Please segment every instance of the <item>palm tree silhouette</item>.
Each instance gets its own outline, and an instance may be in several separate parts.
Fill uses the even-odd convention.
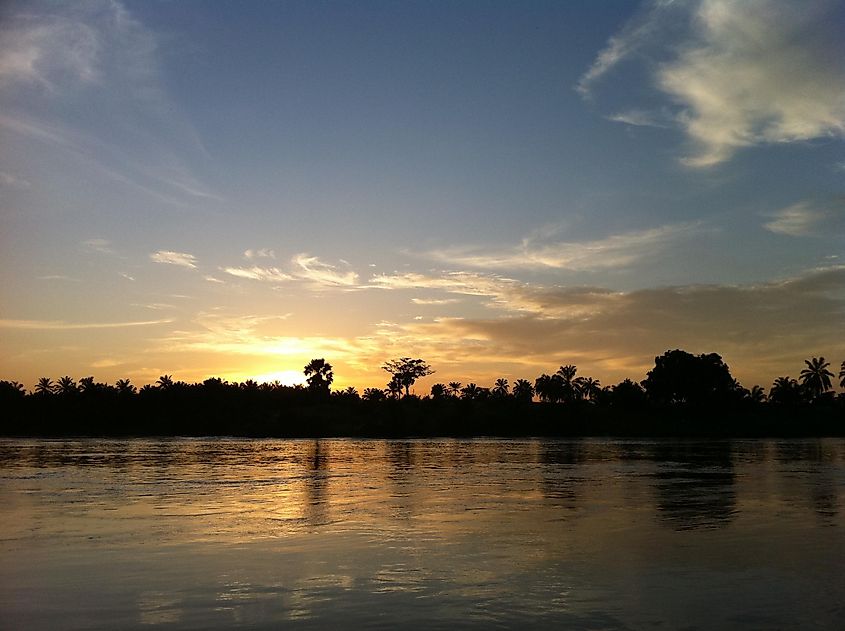
[[[136,391],[136,389],[129,379],[121,379],[116,381],[115,386],[120,394],[134,394]]]
[[[589,377],[578,377],[573,382],[576,388],[579,397],[594,402],[601,392],[601,386],[600,381]]]
[[[764,390],[762,386],[754,385],[748,393],[747,397],[750,402],[755,403],[764,403],[767,397]]]
[[[800,376],[802,386],[814,397],[819,396],[831,388],[831,378],[835,376],[829,369],[830,363],[825,361],[823,357],[816,358],[814,357],[810,360],[805,360],[806,368],[801,371]]]
[[[522,379],[517,379],[513,386],[513,397],[521,401],[530,401],[534,395],[534,388],[528,380]]]
[[[470,383],[461,390],[461,398],[467,400],[473,400],[478,398],[480,393],[480,388],[474,383]]]
[[[77,393],[78,389],[76,382],[69,376],[63,376],[58,381],[55,387],[56,392],[62,395],[66,396]]]
[[[453,381],[448,383],[449,392],[453,396],[457,396],[460,392],[462,386],[461,382]]]
[[[307,378],[306,380],[310,389],[317,391],[329,392],[328,391],[333,380],[332,366],[322,358],[317,359],[312,359],[304,368],[304,373]]]
[[[54,389],[55,387],[51,379],[47,377],[42,377],[37,382],[34,390],[36,394],[39,394],[43,396],[49,395],[54,393]]]
[[[492,394],[497,397],[502,398],[506,397],[509,393],[509,384],[507,379],[503,378],[498,378],[495,382],[494,388],[492,390]]]
[[[839,384],[841,388],[845,388],[845,361],[843,361],[840,367],[840,371],[838,375],[840,379],[840,384]]]
[[[446,394],[446,386],[441,383],[437,383],[432,385],[430,392],[432,398],[439,399],[443,398]]]
[[[775,379],[769,393],[769,400],[774,403],[783,404],[796,404],[801,401],[802,388],[796,380],[789,377],[782,376]]]
[[[566,365],[559,368],[555,375],[560,379],[560,400],[567,402],[575,400],[580,394],[577,386],[574,381],[577,370],[576,366],[572,365]]]

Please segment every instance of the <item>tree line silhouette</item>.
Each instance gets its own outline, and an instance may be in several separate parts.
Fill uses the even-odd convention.
[[[139,389],[126,378],[107,385],[92,378],[40,378],[31,391],[16,381],[0,381],[1,434],[10,435],[242,435],[269,436],[548,435],[845,435],[845,393],[834,393],[832,365],[822,357],[807,359],[797,379],[788,376],[776,377],[768,393],[759,385],[744,389],[717,353],[695,355],[675,349],[655,358],[655,365],[640,383],[627,378],[613,386],[602,386],[599,380],[578,374],[576,365],[564,365],[552,374],[542,374],[534,380],[498,378],[490,388],[463,382],[435,383],[424,397],[410,391],[418,380],[435,372],[423,359],[403,357],[386,361],[381,368],[391,376],[384,388],[365,388],[361,394],[353,387],[332,391],[333,367],[323,358],[311,360],[303,369],[307,385],[225,381],[217,377],[190,384],[166,374]],[[840,387],[845,389],[845,360],[838,373]]]

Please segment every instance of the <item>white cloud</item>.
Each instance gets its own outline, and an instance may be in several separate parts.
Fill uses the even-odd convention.
[[[630,110],[607,116],[608,120],[633,126],[650,127],[666,127],[667,123],[663,121],[656,115],[652,112],[641,110]]]
[[[356,286],[358,282],[358,274],[351,270],[343,271],[332,265],[321,261],[316,257],[303,253],[293,257],[292,262],[295,268],[294,274],[301,279],[309,281],[315,286],[344,287],[350,288]]]
[[[170,251],[160,250],[149,255],[151,260],[156,263],[176,265],[192,269],[196,269],[196,259],[194,255],[186,253]]]
[[[275,259],[276,257],[274,250],[267,248],[262,248],[260,249],[249,249],[245,250],[244,254],[244,258],[248,260],[252,260],[258,258],[268,258]]]
[[[267,267],[254,266],[250,268],[236,267],[227,267],[222,270],[228,274],[237,277],[260,281],[264,281],[277,283],[291,281],[293,277],[276,267],[267,268]],[[206,276],[206,279],[215,282],[222,282],[217,279],[212,279]]]
[[[699,233],[701,228],[697,222],[667,225],[645,230],[629,232],[591,241],[579,242],[550,242],[540,237],[525,238],[520,246],[496,250],[489,248],[455,248],[428,252],[429,256],[438,260],[458,265],[486,269],[517,269],[522,268],[537,269],[548,268],[575,271],[585,271],[624,267],[657,253],[663,248]]]
[[[70,330],[123,328],[147,326],[172,323],[173,319],[103,323],[70,323],[58,320],[55,321],[0,319],[0,328],[31,330]]]
[[[683,162],[692,167],[707,167],[729,160],[738,149],[762,144],[794,142],[845,135],[845,66],[841,59],[841,29],[834,25],[843,18],[841,8],[826,0],[796,3],[789,0],[703,0],[685,3],[652,3],[651,9],[612,39],[579,83],[579,91],[589,93],[596,81],[633,53],[650,51],[655,84],[677,106],[676,119],[694,146]],[[675,11],[687,12],[681,20]]]
[[[84,248],[91,251],[103,254],[113,255],[115,252],[111,246],[111,242],[108,240],[100,238],[95,238],[81,242]]]
[[[411,298],[411,302],[418,305],[442,305],[451,304],[459,302],[459,300],[454,298],[440,299]]]
[[[796,237],[807,236],[820,236],[841,233],[845,226],[845,200],[839,199],[824,203],[813,201],[802,201],[777,211],[771,214],[772,220],[763,224],[764,228],[774,233]]]
[[[58,15],[37,16],[29,14],[8,21],[0,31],[0,85],[34,84],[51,91],[56,90],[58,85],[73,82],[91,83],[97,80],[99,73],[97,68],[101,45],[97,31],[80,21],[61,19]]]

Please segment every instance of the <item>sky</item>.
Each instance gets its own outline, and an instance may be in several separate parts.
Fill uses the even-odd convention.
[[[825,356],[837,371],[845,350],[845,3],[831,0],[654,0],[650,2],[235,2],[93,0],[85,3],[7,2],[0,5],[0,377],[32,385],[41,376],[153,382],[163,373],[192,383],[208,378],[302,381],[302,366],[322,356],[334,366],[335,386],[383,387],[389,376],[379,367],[391,357],[422,357],[437,372],[416,386],[422,395],[434,381],[491,384],[498,377],[531,379],[569,363],[608,386],[628,377],[639,381],[666,349],[719,353],[746,387],[798,374],[808,357]]]

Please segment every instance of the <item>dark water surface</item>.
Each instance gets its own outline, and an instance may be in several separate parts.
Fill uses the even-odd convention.
[[[539,628],[615,629],[842,628],[845,623],[845,440],[798,441],[422,440],[415,441],[174,439],[158,440],[0,440],[0,627],[7,629],[249,628],[320,627]]]

